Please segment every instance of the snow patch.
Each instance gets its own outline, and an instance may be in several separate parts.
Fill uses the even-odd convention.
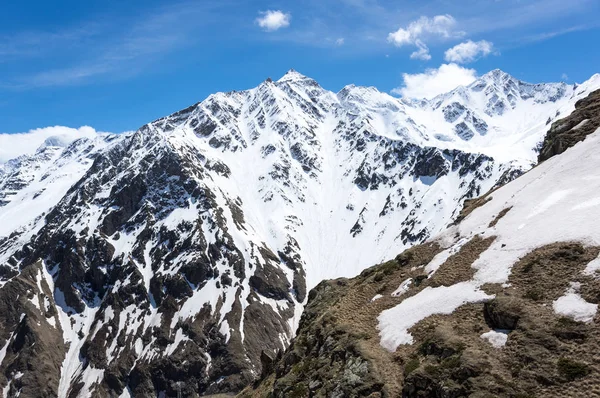
[[[231,333],[229,325],[227,320],[225,320],[221,323],[220,328],[220,333],[226,337],[225,342],[227,343],[229,340],[231,336]]]
[[[0,365],[1,365],[6,355],[7,349],[10,344],[11,343],[14,336],[14,332],[13,332],[6,341],[4,345],[0,350]]]
[[[589,120],[590,119],[584,119],[574,127],[571,129],[574,130],[580,129],[585,125],[586,125]]]
[[[588,323],[592,321],[597,313],[598,305],[587,302],[577,293],[573,292],[569,292],[553,302],[553,309],[555,313],[572,318],[575,321]]]
[[[518,179],[500,188],[492,194],[494,199],[475,210],[457,226],[450,228],[436,239],[443,242],[454,241],[455,251],[475,236],[496,236],[496,240],[478,258],[471,266],[477,271],[472,280],[448,287],[428,288],[405,300],[395,307],[382,312],[378,318],[382,346],[393,352],[400,344],[412,344],[412,337],[407,330],[421,319],[436,313],[450,313],[464,303],[491,299],[478,288],[487,283],[507,284],[513,264],[535,249],[557,242],[580,242],[596,246],[600,245],[600,231],[597,227],[597,221],[600,217],[600,206],[574,209],[576,205],[597,199],[600,188],[600,179],[588,177],[595,176],[600,165],[600,129],[586,139],[559,156],[551,158]],[[573,283],[568,292],[552,304],[555,312],[583,322],[591,322],[597,311],[597,305],[585,301],[577,292],[578,285]],[[490,223],[504,208],[512,208],[495,227],[489,228]],[[586,266],[585,274],[594,273],[600,266],[600,260],[596,259]],[[439,264],[449,253],[448,249],[435,261]],[[573,176],[586,176],[581,179]]]
[[[600,257],[598,257],[587,264],[587,265],[583,272],[584,275],[593,276],[599,271],[600,271]]]
[[[448,287],[444,286],[434,288],[428,287],[417,294],[406,299],[398,305],[382,312],[378,318],[378,326],[382,347],[393,353],[400,344],[412,344],[413,338],[408,330],[422,320],[434,314],[450,314],[465,303],[482,302],[494,297],[488,295],[471,283],[462,282]]]
[[[493,347],[497,348],[501,348],[506,344],[508,337],[508,331],[502,330],[491,330],[491,331],[484,333],[480,336],[483,339],[488,341]]]
[[[409,290],[410,286],[412,283],[412,279],[408,278],[400,284],[398,288],[393,292],[391,294],[392,297],[398,297],[404,294]]]

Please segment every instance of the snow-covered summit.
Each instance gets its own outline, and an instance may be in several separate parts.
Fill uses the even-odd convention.
[[[572,111],[575,102],[600,85],[600,80],[591,79],[580,86],[562,83],[534,84],[525,83],[499,70],[489,72],[467,87],[459,87],[432,100],[412,101],[397,98],[381,92],[374,87],[346,86],[336,94],[323,89],[316,81],[292,69],[276,82],[265,82],[254,89],[232,93],[212,95],[198,105],[200,109],[214,109],[225,119],[232,120],[243,112],[244,104],[250,104],[249,111],[260,110],[254,115],[243,115],[251,121],[262,121],[261,104],[273,104],[281,120],[293,120],[305,114],[317,119],[328,113],[333,114],[342,119],[367,121],[374,129],[373,133],[389,138],[394,138],[420,146],[429,146],[445,149],[478,152],[505,162],[515,160],[525,167],[530,167],[535,161],[536,153],[535,149],[542,140],[550,122]],[[244,136],[241,132],[224,139],[238,140]],[[238,131],[237,126],[227,130]]]
[[[300,73],[293,69],[291,69],[277,81],[278,83],[291,82],[313,81],[315,81],[314,80]]]
[[[44,142],[39,148],[38,150],[47,147],[52,147],[50,146],[59,147],[65,147],[71,143],[74,139],[73,138],[66,135],[58,135],[56,136],[52,136],[47,138]]]

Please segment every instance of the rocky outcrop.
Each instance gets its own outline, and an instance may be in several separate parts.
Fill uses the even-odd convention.
[[[577,143],[584,140],[586,136],[596,131],[600,126],[600,90],[596,90],[584,98],[576,102],[574,111],[567,117],[559,120],[553,123],[543,142],[538,158],[539,162],[545,161],[551,157],[560,154]]]
[[[0,354],[1,358],[0,377],[8,396],[43,397],[54,397],[58,395],[61,366],[63,361],[65,348],[59,324],[58,315],[51,288],[44,279],[41,261],[24,268],[19,275],[8,282],[0,290],[0,318],[3,323]]]

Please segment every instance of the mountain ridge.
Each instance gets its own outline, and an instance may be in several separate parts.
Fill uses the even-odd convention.
[[[367,264],[377,263],[440,232],[457,217],[464,199],[474,198],[515,178],[535,163],[536,146],[543,138],[546,119],[573,109],[575,100],[591,88],[569,88],[561,97],[538,104],[532,97],[515,102],[515,115],[536,111],[536,121],[497,144],[509,119],[496,123],[493,118],[513,115],[511,106],[503,115],[486,115],[485,104],[465,103],[459,118],[447,123],[443,111],[426,104],[416,108],[376,90],[353,87],[342,94],[324,90],[315,81],[294,71],[278,81],[266,80],[254,89],[210,95],[206,100],[140,127],[136,132],[75,141],[65,148],[50,145],[0,175],[0,265],[1,289],[20,297],[0,314],[5,326],[0,332],[8,351],[0,363],[0,383],[14,393],[31,394],[39,388],[40,371],[34,363],[52,368],[52,382],[44,386],[47,396],[174,394],[178,382],[186,381],[185,395],[238,391],[261,374],[261,354],[281,351],[290,344],[309,291],[322,280],[359,274]],[[23,351],[15,341],[17,335],[39,343],[49,336],[65,345],[49,351],[51,366],[35,350]],[[453,132],[459,123],[471,126],[475,117],[487,122],[490,132],[471,136]],[[481,137],[488,137],[489,155],[469,151]],[[505,150],[500,161],[490,156],[495,145]],[[515,139],[523,150],[510,158],[505,149],[514,150]],[[23,361],[33,367],[23,376]],[[27,210],[29,218],[14,217]],[[446,133],[451,141],[435,138]],[[429,127],[423,122],[435,117]]]

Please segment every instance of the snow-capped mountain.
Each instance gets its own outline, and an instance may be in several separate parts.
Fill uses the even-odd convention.
[[[0,382],[8,393],[43,391],[45,396],[131,396],[160,394],[237,391],[261,372],[261,354],[285,349],[293,334],[309,290],[325,278],[356,275],[365,267],[392,256],[442,230],[456,218],[463,202],[517,177],[535,163],[538,146],[554,118],[572,112],[575,102],[600,84],[598,75],[581,85],[523,83],[498,70],[491,72],[472,84],[428,101],[404,101],[371,88],[347,86],[338,93],[328,92],[311,79],[291,70],[277,82],[268,79],[251,90],[215,94],[188,108],[148,124],[134,133],[77,140],[70,144],[51,139],[36,153],[3,164],[0,170],[0,291],[3,347],[0,351]]]
[[[267,370],[259,382],[247,388],[239,397],[254,398],[301,396],[372,397],[499,397],[536,396],[540,397],[593,396],[600,381],[600,365],[597,354],[600,335],[600,233],[597,222],[600,212],[600,89],[576,104],[576,111],[552,125],[542,148],[543,162],[517,179],[469,203],[463,208],[460,220],[440,234],[399,254],[396,258],[366,269],[354,278],[325,281],[313,289],[293,345],[279,358],[264,359]]]

